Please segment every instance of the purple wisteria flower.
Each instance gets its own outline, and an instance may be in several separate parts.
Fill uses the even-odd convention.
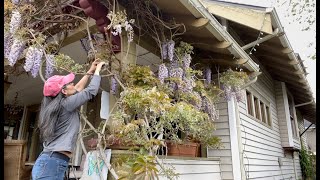
[[[12,66],[14,65],[21,55],[25,47],[25,43],[22,39],[16,38],[14,40],[13,38],[13,43],[10,49],[10,52],[8,56],[9,65]]]
[[[114,95],[116,94],[118,84],[115,78],[113,77],[111,77],[111,84],[110,93]]]
[[[189,68],[191,63],[191,59],[192,59],[190,54],[184,54],[183,59],[183,68],[185,69]]]
[[[12,3],[16,5],[19,4],[20,0],[12,0]]]
[[[164,79],[168,77],[169,75],[168,70],[165,64],[164,63],[160,65],[159,64],[158,77],[161,83],[164,83]]]
[[[26,59],[25,62],[24,68],[26,72],[32,71],[31,72],[32,76],[35,77],[36,77],[39,71],[43,54],[43,50],[32,46],[28,48],[25,59]]]
[[[202,100],[202,107],[201,107],[204,112],[208,114],[211,119],[214,120],[218,119],[218,117],[219,117],[217,112],[213,104],[211,103],[207,97],[203,97]]]
[[[244,97],[240,87],[236,86],[238,87],[234,87],[233,90],[234,91],[237,102],[239,102],[243,101]]]
[[[13,41],[13,38],[11,33],[9,32],[5,32],[4,37],[4,57],[7,58],[9,57],[10,52]]]
[[[122,31],[122,28],[120,24],[118,25],[114,25],[113,27],[114,31],[111,32],[114,36],[121,35]]]
[[[36,48],[34,56],[34,63],[32,68],[31,69],[31,75],[35,78],[37,76],[41,65],[43,53],[43,50],[41,49]]]
[[[168,53],[167,51],[168,55],[168,58],[170,62],[173,61],[174,53],[175,42],[172,40],[169,41],[167,47],[168,45]]]
[[[54,70],[54,55],[50,54],[46,55],[46,72],[45,76],[47,79],[52,76],[52,74]]]
[[[168,44],[165,40],[165,42],[162,42],[161,45],[161,49],[162,49],[161,53],[162,59],[167,59],[168,55],[167,57],[168,53]]]
[[[171,68],[169,72],[169,75],[170,77],[181,78],[183,77],[183,69],[179,67],[177,68]]]
[[[182,91],[185,92],[191,92],[195,86],[195,82],[193,78],[187,78],[185,77],[183,78],[184,84]]]
[[[211,78],[212,71],[211,70],[208,66],[205,70],[205,74],[204,72],[205,78],[205,84],[207,85],[211,84],[212,79]]]
[[[202,100],[201,96],[198,92],[195,91],[191,93],[196,97],[196,101],[192,101],[191,104],[193,104],[197,110],[200,110],[202,106]]]
[[[20,27],[21,21],[21,15],[19,11],[15,10],[11,12],[13,13],[12,14],[10,24],[10,33],[13,34],[14,34],[19,27]]]
[[[222,85],[222,89],[224,92],[224,94],[225,100],[230,101],[233,95],[232,96],[232,92],[233,94],[231,86],[226,85]]]

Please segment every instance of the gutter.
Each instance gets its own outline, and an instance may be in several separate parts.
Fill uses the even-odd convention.
[[[241,85],[241,89],[244,89],[257,81],[259,75],[263,73],[261,72],[259,72],[256,74],[255,75],[252,80],[251,80],[242,86]]]
[[[205,27],[220,41],[224,41],[232,43],[231,44],[231,46],[227,49],[237,58],[241,58],[247,60],[243,65],[250,71],[255,71],[255,72],[259,71],[259,67],[241,47],[224,28],[216,19],[206,8],[203,3],[199,0],[178,0],[197,18],[201,18],[201,17],[205,18],[209,20],[209,24]]]

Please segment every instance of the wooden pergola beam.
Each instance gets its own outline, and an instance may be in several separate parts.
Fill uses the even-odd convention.
[[[85,24],[76,29],[66,37],[62,44],[62,47],[66,46],[75,42],[81,39],[82,38],[86,37],[88,35],[87,30],[87,25],[88,24],[84,23]],[[94,33],[98,31],[96,27],[96,23],[94,19],[90,19],[89,22],[89,27],[90,33]]]

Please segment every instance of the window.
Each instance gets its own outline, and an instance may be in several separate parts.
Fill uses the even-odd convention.
[[[292,131],[293,136],[296,137],[297,137],[297,130],[296,126],[297,128],[296,123],[294,117],[294,111],[293,113],[294,103],[292,97],[288,95],[289,111],[290,115],[290,119]]]
[[[271,116],[270,113],[270,108],[268,105],[268,103],[265,103],[265,100],[262,100],[253,95],[251,92],[247,91],[246,90],[247,106],[247,114],[251,116],[258,121],[259,121],[266,125],[271,126],[272,122]]]
[[[246,90],[247,104],[248,114],[252,115],[253,116],[254,116],[252,102],[251,104],[252,98],[251,93],[247,91]]]
[[[257,97],[254,97],[254,101],[255,111],[255,117],[260,120],[262,119],[259,117],[261,117],[260,114],[259,101]]]
[[[260,100],[260,106],[261,118],[262,122],[267,123],[266,117],[265,112],[266,114],[265,109],[264,105],[265,107],[264,102],[263,104]]]
[[[271,121],[269,108],[270,107],[266,106],[266,117],[268,125],[271,126]]]

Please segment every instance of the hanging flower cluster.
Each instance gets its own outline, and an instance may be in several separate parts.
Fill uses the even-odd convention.
[[[4,34],[4,57],[7,58],[9,57],[11,49],[11,46],[13,42],[13,38],[11,33],[7,31],[5,31]]]
[[[202,107],[201,105],[202,110],[208,114],[211,119],[217,119],[219,117],[218,113],[213,105],[208,98],[204,96],[203,98],[202,96]]]
[[[164,63],[159,66],[158,73],[158,78],[161,84],[168,86],[175,95],[179,96],[178,99],[183,99],[183,101],[186,101],[193,105],[196,110],[202,111],[208,114],[211,119],[213,120],[218,118],[218,114],[214,107],[213,103],[209,99],[207,94],[205,94],[203,90],[195,91],[196,83],[196,74],[201,73],[193,70],[190,66],[192,60],[191,55],[194,48],[189,44],[181,41],[178,47],[174,48],[174,41],[162,42],[162,50],[161,54],[163,59],[168,59],[170,63]],[[206,84],[210,85],[211,81],[211,70],[209,69],[205,74]]]
[[[26,55],[25,60],[26,58],[24,68],[26,72],[32,71],[31,72],[32,76],[35,78],[37,75],[39,71],[43,54],[43,50],[39,48],[34,46],[30,46],[27,50],[27,51]]]
[[[110,90],[111,94],[115,95],[117,91],[118,85],[118,83],[114,77],[111,77],[111,85],[109,86],[111,86]]]
[[[54,55],[50,54],[49,54],[47,55],[46,56],[46,71],[45,76],[47,79],[51,77],[54,70]]]
[[[21,15],[19,11],[15,10],[12,11],[12,12],[10,24],[10,33],[13,34],[17,31],[21,24]]]
[[[20,0],[12,0],[12,3],[16,5],[19,4]]]
[[[19,38],[15,38],[14,37],[13,42],[10,48],[10,53],[8,54],[8,58],[9,64],[10,66],[14,66],[14,65],[22,54],[24,49],[25,49],[25,41],[23,39]]]
[[[132,42],[133,40],[134,33],[132,25],[134,24],[135,20],[133,19],[127,20],[127,16],[126,11],[120,11],[116,13],[115,13],[112,11],[110,11],[107,16],[110,20],[111,22],[107,27],[107,29],[112,29],[112,31],[111,33],[115,36],[120,35],[122,32],[122,28],[124,28],[124,29],[127,33],[128,42]]]
[[[168,41],[162,42],[162,47],[161,50],[162,48],[161,56],[162,54],[162,59],[169,59],[169,60],[171,63],[174,59],[174,54],[175,42],[172,40]]]
[[[212,78],[211,80],[212,76],[211,78],[212,74],[211,68],[207,67],[205,70],[205,74],[204,72],[205,78],[205,84],[207,85],[211,84]]]
[[[158,77],[160,81],[160,83],[164,83],[164,79],[167,78],[168,78],[169,75],[168,70],[168,69],[164,63],[160,65],[159,66]]]
[[[238,103],[239,102],[243,100],[243,94],[241,88],[248,80],[249,79],[247,74],[244,72],[233,71],[232,69],[228,69],[226,72],[222,73],[220,80],[220,81],[222,84],[222,88],[224,92],[225,98],[227,101],[231,100],[232,97],[235,97]]]

